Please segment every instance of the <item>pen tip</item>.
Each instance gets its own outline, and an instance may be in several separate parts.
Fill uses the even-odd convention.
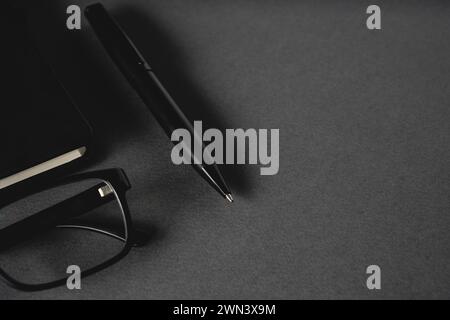
[[[228,200],[231,204],[234,200],[231,194],[226,194],[225,196],[227,200]]]

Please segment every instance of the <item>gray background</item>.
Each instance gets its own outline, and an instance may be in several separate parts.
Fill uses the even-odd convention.
[[[449,173],[450,138],[449,134],[450,8],[448,1],[185,1],[107,0],[103,1],[148,59],[161,79],[191,119],[202,119],[207,126],[222,128],[280,128],[280,173],[274,176],[259,176],[259,166],[226,166],[222,170],[234,193],[236,202],[230,206],[188,166],[173,166],[170,159],[171,143],[107,56],[84,19],[81,32],[65,30],[65,9],[68,4],[86,5],[92,1],[53,1],[33,5],[34,32],[46,57],[96,130],[97,156],[86,168],[124,167],[133,185],[129,198],[132,214],[138,225],[153,235],[147,247],[134,250],[123,260],[109,269],[83,281],[83,290],[76,292],[61,288],[38,293],[21,293],[1,285],[0,298],[129,298],[170,299],[435,298],[450,298]],[[374,3],[382,8],[382,31],[368,31],[365,26],[367,6]],[[382,268],[382,289],[376,292],[367,290],[365,268],[373,263]]]

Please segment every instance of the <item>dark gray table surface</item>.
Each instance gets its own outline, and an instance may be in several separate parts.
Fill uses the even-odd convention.
[[[365,25],[367,1],[262,1],[107,0],[103,1],[148,59],[163,82],[191,119],[202,119],[207,126],[222,128],[280,128],[280,172],[274,176],[260,176],[258,166],[239,165],[222,167],[223,172],[234,193],[235,203],[229,205],[188,166],[174,166],[170,159],[171,143],[106,54],[84,18],[81,31],[68,31],[65,27],[65,8],[70,4],[86,5],[92,1],[54,1],[33,4],[34,31],[44,54],[76,102],[94,126],[98,143],[96,159],[86,169],[121,167],[127,171],[133,185],[128,202],[137,225],[154,235],[146,247],[133,250],[125,259],[103,272],[83,280],[83,290],[75,291],[59,288],[38,293],[21,293],[2,285],[0,295],[2,299],[33,298],[241,299],[362,298],[450,298],[450,216],[449,212],[450,104],[450,3],[446,1],[375,1],[382,8],[382,31],[368,31]],[[382,271],[382,290],[370,292],[366,287],[366,266],[378,264]]]

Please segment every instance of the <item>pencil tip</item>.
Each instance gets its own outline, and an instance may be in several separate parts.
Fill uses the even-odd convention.
[[[227,200],[228,200],[231,204],[234,200],[231,194],[226,194],[225,196]]]

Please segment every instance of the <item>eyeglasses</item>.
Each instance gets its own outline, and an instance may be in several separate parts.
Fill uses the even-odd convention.
[[[132,223],[125,195],[131,186],[123,169],[109,169],[70,176],[56,184],[28,192],[25,197],[6,200],[4,196],[0,204],[0,275],[7,284],[20,290],[35,291],[47,289],[66,284],[69,266],[79,266],[82,278],[104,269],[117,262],[128,254],[132,247],[141,243],[137,234],[132,228]]]

